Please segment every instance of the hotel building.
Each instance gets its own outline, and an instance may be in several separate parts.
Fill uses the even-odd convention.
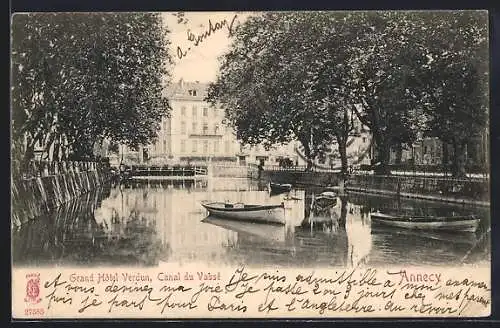
[[[208,84],[197,82],[186,82],[181,79],[178,83],[173,84],[166,90],[171,108],[170,116],[162,119],[161,126],[156,143],[149,146],[142,153],[147,155],[150,160],[162,162],[170,160],[189,161],[224,160],[235,160],[239,147],[234,130],[225,124],[225,114],[223,109],[212,106],[204,100],[207,94]]]

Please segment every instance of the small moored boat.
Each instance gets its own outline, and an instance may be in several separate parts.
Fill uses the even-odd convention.
[[[324,192],[316,196],[313,196],[314,206],[315,208],[324,209],[338,205],[339,203],[335,194],[331,192]]]
[[[480,219],[473,215],[452,216],[448,217],[444,216],[417,216],[397,215],[393,215],[377,212],[373,212],[370,214],[372,223],[401,228],[424,230],[445,231],[470,232],[474,232],[479,228]]]
[[[247,221],[280,224],[285,224],[285,213],[284,204],[282,203],[278,205],[255,205],[239,203],[231,204],[233,203],[213,202],[201,202],[202,206],[207,209],[210,215],[222,218]]]
[[[281,184],[270,182],[269,183],[268,187],[270,195],[276,195],[288,192],[292,189],[292,185],[290,184]]]
[[[393,227],[381,225],[374,225],[371,230],[371,234],[381,235],[387,238],[406,241],[409,239],[429,240],[453,244],[454,245],[476,245],[478,238],[476,234],[463,231],[443,231],[427,230],[405,229],[398,229],[395,231]]]

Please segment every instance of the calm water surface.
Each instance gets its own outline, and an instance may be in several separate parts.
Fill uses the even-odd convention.
[[[32,221],[13,233],[13,265],[154,266],[162,262],[205,263],[209,266],[245,264],[249,266],[308,267],[390,265],[456,265],[462,263],[490,262],[489,210],[484,208],[470,208],[454,205],[353,194],[338,199],[337,205],[322,213],[312,212],[312,226],[303,220],[311,216],[311,196],[322,189],[297,189],[292,191],[293,200],[285,200],[287,225],[283,226],[246,223],[208,217],[200,202],[204,200],[241,202],[259,204],[278,204],[283,201],[284,195],[270,197],[264,185],[245,179],[213,179],[202,181],[173,181],[158,183],[135,183],[104,188],[65,205],[55,212]],[[482,222],[478,233],[428,233],[389,229],[372,228],[369,212],[377,209],[386,210],[395,208],[445,214],[474,213],[481,216]]]

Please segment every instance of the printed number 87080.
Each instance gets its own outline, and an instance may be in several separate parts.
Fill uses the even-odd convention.
[[[39,308],[31,309],[33,308],[29,308],[25,309],[25,315],[32,315],[30,316],[39,315],[44,315],[44,310],[43,308]]]

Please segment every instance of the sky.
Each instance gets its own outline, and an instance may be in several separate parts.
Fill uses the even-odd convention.
[[[226,21],[228,26],[234,20],[233,28],[238,24],[244,21],[251,13],[219,12],[186,12],[184,17],[187,19],[187,23],[178,23],[178,19],[173,12],[162,13],[164,22],[171,33],[169,35],[171,41],[170,50],[171,56],[175,63],[171,70],[172,74],[172,82],[175,82],[182,78],[186,81],[213,82],[216,79],[219,67],[219,57],[225,53],[229,48],[230,44],[229,33],[227,26],[222,26],[197,45],[188,39],[188,32],[191,32],[195,38],[205,32],[209,29],[209,19],[212,23],[212,26],[216,27],[216,23]],[[181,59],[178,55],[178,47],[180,47],[185,54]]]

